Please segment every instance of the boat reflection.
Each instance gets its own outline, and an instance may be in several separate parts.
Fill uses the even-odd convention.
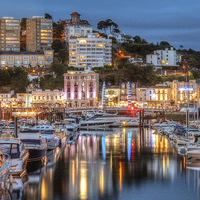
[[[23,171],[20,175],[21,176],[14,176],[12,184],[9,184],[9,190],[11,194],[12,198],[13,199],[17,200],[21,200],[23,195],[22,194],[24,189],[27,185],[29,181],[28,175],[26,171],[27,170]]]
[[[75,144],[67,145],[61,150],[56,148],[55,152],[49,152],[47,159],[47,165],[35,172],[29,174],[30,181],[28,185],[24,190],[24,199],[40,199],[44,200],[49,199],[113,199],[122,198],[121,193],[131,187],[138,187],[150,181],[160,180],[173,181],[177,174],[179,168],[181,173],[185,174],[185,163],[184,158],[178,157],[173,147],[166,138],[152,133],[152,129],[146,129],[139,131],[137,128],[131,129],[122,128],[124,129],[117,129],[111,133],[106,133],[97,134],[90,132],[86,132],[79,136]]]
[[[197,198],[199,198],[200,196],[200,180],[199,182],[200,178],[200,160],[197,160],[194,159],[190,160],[187,164],[187,179],[188,187],[189,189],[192,185],[193,186],[197,193]]]

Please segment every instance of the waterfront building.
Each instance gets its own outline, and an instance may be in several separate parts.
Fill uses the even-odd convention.
[[[181,62],[181,55],[177,54],[176,50],[173,49],[173,47],[169,48],[171,49],[166,48],[165,50],[156,50],[151,54],[146,55],[146,62],[147,64],[151,64],[155,66],[178,66],[177,63],[177,62]]]
[[[191,80],[188,82],[180,82],[176,80],[175,79],[172,83],[172,99],[176,105],[179,104],[181,104],[189,102],[194,103],[194,101],[199,103],[198,98],[199,100],[200,94],[200,82],[196,80]]]
[[[106,87],[105,91],[106,105],[107,106],[119,106],[120,100],[120,90],[119,86],[108,86],[110,87]]]
[[[64,97],[68,107],[94,107],[98,105],[99,82],[99,74],[93,71],[92,72],[90,67],[85,67],[83,71],[69,71],[63,75],[64,77]]]
[[[20,50],[20,21],[19,19],[15,19],[12,17],[2,17],[0,20],[0,51],[6,51],[19,52]]]
[[[49,89],[44,90],[44,91],[41,89],[37,89],[33,91],[32,92],[32,103],[34,107],[41,106],[41,105],[48,106],[53,106],[51,107],[59,106],[63,106],[64,102],[64,98],[63,91],[57,90],[57,89],[52,91]]]
[[[12,91],[8,91],[0,93],[0,101],[1,107],[5,108],[7,107],[11,107],[13,102],[15,101],[14,94],[14,90],[10,90]]]
[[[114,106],[119,107],[128,106],[128,83],[120,83],[120,85],[118,86],[108,86],[107,85],[105,94],[106,98],[106,105],[109,106]],[[130,85],[130,99],[131,103],[135,102],[136,100],[136,90],[138,83],[134,82],[131,82]]]
[[[41,67],[45,66],[50,67],[50,66],[53,61],[53,50],[51,49],[47,49],[49,50],[45,50],[42,52],[0,52],[0,67],[18,67],[22,66],[26,68],[30,66],[30,67],[34,67],[38,66]]]
[[[158,84],[155,86],[151,86],[144,88],[137,88],[137,102],[144,105],[151,107],[164,107],[172,105],[174,103],[172,99],[172,87],[171,89],[170,85],[164,84]]]
[[[51,48],[51,47],[53,40],[53,20],[51,19],[44,19],[44,17],[38,16],[33,16],[32,19],[27,19],[26,22],[26,50],[29,51],[33,52],[38,51],[43,51],[43,50]]]
[[[19,107],[31,108],[32,106],[32,94],[30,93],[16,93],[16,105]]]
[[[69,39],[69,65],[76,67],[85,66],[98,67],[102,67],[105,65],[111,65],[112,63],[112,49],[111,51],[112,45],[112,40],[110,39],[103,38],[99,37],[96,35],[88,35],[87,39],[82,37],[71,39]]]

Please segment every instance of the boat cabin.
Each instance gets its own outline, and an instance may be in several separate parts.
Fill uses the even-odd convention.
[[[21,153],[22,153],[24,149],[23,150],[23,145],[21,141],[17,139],[8,140],[2,139],[0,141],[0,151],[3,153],[10,155],[11,159],[18,158],[19,158]]]
[[[22,131],[20,132],[18,137],[23,143],[30,144],[42,144],[42,136],[40,132],[41,131],[35,130],[30,130],[28,131]]]

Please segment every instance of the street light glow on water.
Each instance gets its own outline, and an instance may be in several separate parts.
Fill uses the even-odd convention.
[[[42,168],[28,172],[29,182],[21,191],[21,199],[29,199],[33,200],[40,199],[45,200],[54,199],[58,200],[69,199],[115,199],[119,200],[126,199],[133,199],[137,200],[144,199],[177,199],[184,200],[199,199],[199,174],[197,170],[187,169],[186,161],[185,157],[178,156],[176,148],[169,142],[167,138],[161,136],[153,133],[151,129],[140,130],[135,128],[129,129],[124,128],[122,129],[116,129],[108,134],[104,132],[88,132],[88,134],[80,135],[75,145],[68,145],[60,150],[56,149],[52,156],[47,158],[48,161],[54,160]],[[54,156],[58,154],[61,156]]]

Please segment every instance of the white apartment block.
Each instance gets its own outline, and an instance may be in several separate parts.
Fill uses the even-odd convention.
[[[97,67],[101,67],[105,65],[111,65],[112,63],[112,53],[111,49],[112,45],[112,41],[113,40],[104,38],[98,37],[93,36],[95,35],[91,35],[86,38],[82,37],[83,38],[70,39],[69,42],[69,65],[76,67],[85,66]]]
[[[17,67],[21,66],[26,67],[32,66],[31,67],[41,66],[39,67],[47,66],[49,67],[53,61],[53,50],[51,49],[49,50],[45,50],[42,52],[1,52],[0,55],[0,67]]]
[[[0,51],[10,51],[19,52],[20,50],[20,21],[19,19],[15,19],[12,17],[2,17],[0,20]]]
[[[108,34],[108,37],[109,39],[113,37],[116,39],[117,43],[124,43],[126,41],[126,37],[122,34],[116,33],[112,33],[114,34]]]
[[[155,50],[153,54],[150,54],[146,55],[146,63],[151,64],[155,66],[177,66],[177,62],[181,62],[181,55],[180,55],[175,52],[177,51],[173,49],[173,47],[169,48],[171,49],[166,48],[165,50]]]
[[[92,34],[92,26],[90,25],[84,24],[86,25],[82,24],[84,25],[76,24],[78,25],[70,25],[66,26],[64,30],[65,40],[68,42],[70,38],[75,37],[87,37],[87,36]]]

